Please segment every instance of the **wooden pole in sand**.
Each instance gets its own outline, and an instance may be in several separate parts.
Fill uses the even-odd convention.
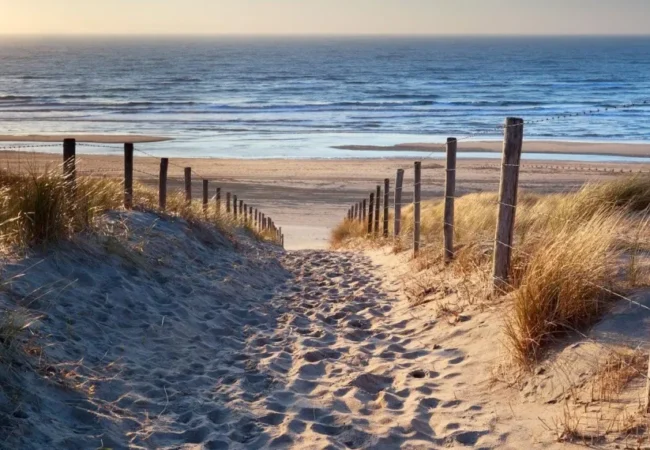
[[[243,200],[239,200],[239,215],[245,217],[244,203]]]
[[[524,121],[519,118],[507,118],[505,124],[500,186],[498,218],[494,248],[493,269],[493,285],[494,291],[502,291],[507,288],[510,273],[511,255],[513,241],[519,172],[519,168],[522,148]]]
[[[255,208],[254,211],[254,223],[256,228],[259,229],[259,213],[257,208]]]
[[[132,143],[125,143],[124,146],[124,206],[126,210],[132,209],[133,205],[133,157],[134,147]]]
[[[401,212],[402,194],[404,175],[404,170],[398,168],[396,178],[395,192],[394,209],[394,236],[398,238],[401,230]]]
[[[389,203],[390,185],[390,181],[387,177],[384,181],[384,188],[383,221],[383,235],[385,238],[388,237],[389,219]]]
[[[375,193],[371,193],[369,199],[368,220],[368,235],[372,234],[373,224],[373,218],[374,198]]]
[[[231,194],[232,193],[228,192],[226,194],[226,210],[227,214],[230,214],[231,212]]]
[[[219,186],[216,190],[216,208],[217,214],[218,216],[221,212],[221,189]]]
[[[191,167],[186,167],[184,170],[184,175],[185,193],[186,201],[189,205],[190,204],[192,200],[192,186]]]
[[[159,179],[159,207],[163,212],[166,208],[167,190],[167,180],[168,166],[169,162],[168,158],[161,158],[160,164]]]
[[[362,202],[362,210],[361,219],[362,223],[365,223],[366,219],[366,207],[367,207],[366,203],[366,199],[365,198]]]
[[[454,213],[456,166],[457,139],[453,138],[448,138],[446,152],[446,172],[445,195],[444,222],[444,259],[445,263],[450,263],[454,257],[453,245],[454,231]]]
[[[359,204],[357,201],[354,206],[354,220],[357,221],[359,220]]]
[[[377,184],[376,191],[375,205],[374,228],[374,232],[375,236],[377,236],[379,231],[380,211],[381,203],[381,186]]]
[[[237,205],[237,196],[235,195],[233,195],[233,216],[236,221],[238,216]]]
[[[243,214],[244,224],[247,224],[248,222],[248,206],[245,202],[243,205]]]
[[[253,206],[249,207],[249,217],[248,222],[249,220],[249,225],[252,227],[254,227],[253,216]]]
[[[63,178],[68,190],[68,194],[74,194],[76,183],[76,139],[64,139],[63,144]]]
[[[203,181],[202,179],[202,189],[203,187],[202,198],[203,212],[207,214],[208,206],[208,200],[209,194],[208,190],[209,186],[209,181],[204,179]]]
[[[421,208],[421,162],[414,162],[414,226],[413,243],[414,257],[418,256],[420,248],[420,230]]]

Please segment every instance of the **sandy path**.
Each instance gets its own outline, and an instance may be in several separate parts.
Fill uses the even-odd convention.
[[[216,394],[229,409],[253,412],[254,419],[223,420],[224,431],[231,428],[228,438],[230,445],[238,443],[247,449],[268,446],[276,448],[368,448],[384,449],[410,447],[431,448],[441,446],[495,445],[499,438],[489,435],[489,420],[481,418],[482,405],[466,403],[454,394],[454,380],[466,356],[456,349],[424,345],[418,336],[430,330],[434,323],[416,329],[410,320],[396,318],[392,313],[398,302],[393,292],[384,291],[369,259],[360,254],[319,251],[289,252],[284,258],[284,265],[295,277],[278,289],[268,303],[259,308],[271,308],[278,313],[276,328],[250,326],[244,350],[232,356],[231,369]],[[433,415],[444,428],[433,430]]]

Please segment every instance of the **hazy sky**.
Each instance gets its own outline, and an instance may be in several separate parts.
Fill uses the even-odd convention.
[[[0,33],[57,34],[91,33],[96,34],[650,34],[650,0],[0,0]]]

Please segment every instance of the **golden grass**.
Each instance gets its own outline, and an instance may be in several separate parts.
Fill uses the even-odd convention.
[[[612,299],[612,292],[622,291],[621,274],[627,269],[621,261],[628,257],[637,267],[638,249],[650,242],[645,217],[650,204],[650,178],[637,176],[596,184],[588,184],[575,193],[544,195],[523,193],[519,196],[516,217],[511,283],[512,313],[506,320],[506,334],[514,359],[527,367],[537,359],[546,344],[562,333],[588,326],[600,317]],[[496,193],[474,193],[458,198],[455,202],[454,248],[456,259],[452,267],[464,272],[489,272],[491,264],[498,207]],[[427,258],[419,265],[422,269],[434,264],[442,264],[436,253],[442,254],[444,201],[440,200],[422,202],[421,225],[422,258]],[[350,242],[366,241],[370,245],[376,243],[363,227],[345,222],[332,235],[332,243],[343,248]],[[407,250],[412,244],[413,205],[403,209],[402,228],[396,248]],[[628,253],[631,247],[636,251],[631,260]]]
[[[0,241],[6,248],[29,247],[44,245],[62,239],[66,239],[79,232],[92,230],[98,216],[109,210],[122,208],[124,195],[122,182],[117,179],[107,178],[78,177],[73,190],[67,185],[60,173],[60,167],[53,170],[32,170],[19,174],[0,170]],[[275,236],[268,232],[263,233],[223,212],[218,213],[213,205],[205,212],[200,202],[187,203],[182,192],[169,192],[165,214],[180,217],[191,222],[198,222],[216,227],[225,233],[231,235],[238,229],[248,231],[257,239],[275,242]],[[154,189],[136,183],[134,187],[134,204],[136,208],[158,211],[158,192]]]

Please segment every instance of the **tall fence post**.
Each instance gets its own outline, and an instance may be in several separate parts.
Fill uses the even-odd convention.
[[[246,225],[248,222],[248,206],[245,202],[243,205],[243,216],[244,224]]]
[[[374,232],[375,236],[377,236],[379,231],[380,211],[381,203],[381,186],[377,184],[376,191],[375,205],[374,228]]]
[[[208,180],[203,179],[205,180],[202,180],[202,186],[203,190],[202,195],[203,213],[207,213],[208,207],[208,199],[209,195],[208,192],[209,184]]]
[[[226,210],[227,214],[230,214],[231,212],[231,194],[232,193],[228,192],[226,194]]]
[[[221,213],[221,188],[219,187],[217,187],[216,192],[216,211],[218,215]]]
[[[245,213],[244,204],[243,200],[239,200],[239,215],[243,220],[245,217]]]
[[[385,238],[388,237],[389,219],[389,203],[390,185],[390,181],[387,177],[384,181],[384,188],[383,221],[383,235]]]
[[[191,167],[187,167],[184,169],[184,173],[185,195],[186,201],[189,205],[190,204],[192,200],[192,182]]]
[[[259,213],[257,208],[255,208],[254,211],[254,223],[256,228],[259,229]]]
[[[414,222],[413,245],[414,258],[418,256],[420,248],[420,230],[421,208],[421,162],[414,162]]]
[[[361,219],[362,223],[365,223],[366,219],[366,215],[367,207],[366,199],[365,198],[362,202],[362,210]]]
[[[399,237],[401,230],[401,214],[402,198],[402,194],[404,175],[404,170],[398,168],[396,178],[395,192],[394,209],[394,235],[396,238]]]
[[[124,146],[124,205],[125,209],[132,209],[133,203],[133,159],[134,147],[132,143],[125,143]]]
[[[368,234],[372,234],[373,224],[373,219],[374,199],[374,193],[371,193],[369,197],[368,221]]]
[[[75,191],[76,179],[76,139],[64,139],[63,144],[63,178],[69,190],[69,194],[71,194]]]
[[[524,121],[519,118],[507,118],[505,124],[500,186],[497,224],[494,251],[493,266],[493,287],[495,291],[502,291],[507,287],[509,279],[514,231],[520,161],[523,141],[523,135]]]
[[[167,177],[169,161],[168,158],[161,158],[160,162],[159,183],[159,207],[163,212],[166,208],[167,190]]]
[[[446,172],[445,195],[444,222],[444,261],[449,264],[454,258],[453,242],[454,238],[454,220],[456,165],[457,139],[453,138],[448,138],[446,152]]]
[[[233,216],[235,220],[238,218],[238,208],[237,199],[237,195],[233,195]]]

